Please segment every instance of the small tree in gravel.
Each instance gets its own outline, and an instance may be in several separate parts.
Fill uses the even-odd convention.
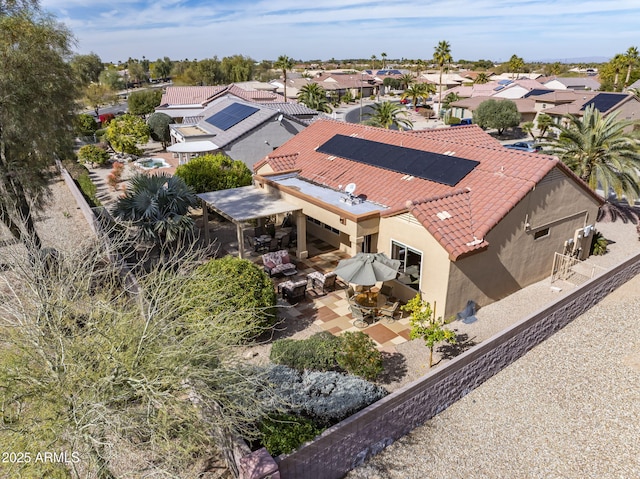
[[[441,317],[435,318],[435,312],[431,307],[430,303],[423,301],[419,293],[401,308],[411,314],[410,322],[411,326],[410,339],[422,338],[429,349],[430,353],[429,358],[429,367],[433,366],[433,350],[436,344],[444,341],[450,344],[456,344],[456,336],[454,332],[444,327],[445,323]]]
[[[127,114],[116,118],[109,122],[106,133],[106,138],[110,143],[114,149],[122,153],[126,153],[138,155],[142,153],[138,146],[147,143],[149,139],[149,128],[143,119],[133,115]]]

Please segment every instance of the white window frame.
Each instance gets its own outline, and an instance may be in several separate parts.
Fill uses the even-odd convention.
[[[423,272],[424,252],[414,247],[409,245],[402,241],[391,238],[390,243],[390,256],[393,260],[394,243],[400,247],[402,247],[406,250],[409,250],[415,254],[420,254],[420,259],[419,278],[417,291],[421,290],[421,285],[423,276]],[[406,252],[405,254],[405,260],[401,264],[401,269],[399,269],[400,274],[406,272]],[[406,285],[408,287],[414,289],[412,286]]]

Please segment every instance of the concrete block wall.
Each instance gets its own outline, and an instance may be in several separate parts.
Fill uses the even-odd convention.
[[[348,471],[364,462],[367,457],[374,455],[399,438],[445,409],[596,304],[610,292],[640,273],[640,255],[637,255],[589,282],[550,305],[524,319],[510,328],[467,351],[448,363],[372,405],[326,431],[317,439],[289,455],[276,458],[282,479],[337,479],[343,477]]]

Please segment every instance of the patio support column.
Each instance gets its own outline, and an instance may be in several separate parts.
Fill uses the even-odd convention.
[[[297,240],[296,253],[297,258],[302,259],[308,258],[308,253],[306,241],[306,216],[301,210],[296,212],[295,211]]]
[[[244,246],[243,235],[243,231],[241,223],[237,223],[237,228],[238,250],[238,255],[240,259],[244,259]]]
[[[209,223],[209,215],[207,203],[204,201],[202,201],[203,218],[203,222],[204,234],[205,242],[208,244],[210,240]]]

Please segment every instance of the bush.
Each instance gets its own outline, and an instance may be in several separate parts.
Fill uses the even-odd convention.
[[[74,133],[78,136],[92,136],[98,128],[99,126],[92,115],[86,114],[78,114],[74,119]]]
[[[90,207],[94,207],[101,206],[101,202],[97,197],[97,187],[90,178],[89,172],[86,167],[75,161],[65,160],[62,164],[74,180]]]
[[[321,433],[323,429],[319,428],[310,420],[296,416],[284,414],[267,417],[259,426],[261,437],[261,443],[268,451],[273,456],[290,453],[306,442],[311,440]]]
[[[302,373],[280,365],[269,368],[268,378],[281,402],[288,405],[289,413],[304,415],[323,427],[327,427],[340,421],[382,398],[388,394],[385,389],[358,377],[332,371],[327,372],[306,371]]]
[[[608,240],[599,232],[595,232],[592,238],[590,254],[595,255],[603,255],[607,252],[608,246]]]
[[[112,113],[105,113],[107,114],[103,114],[99,115],[99,121],[101,125],[102,128],[105,128],[115,117],[116,116]]]
[[[381,353],[377,349],[374,342],[364,332],[347,332],[341,336],[335,336],[327,332],[316,334],[304,340],[281,339],[273,342],[270,357],[271,361],[300,371],[308,370],[321,371],[344,371],[364,378],[368,380],[374,380],[383,370]]]
[[[79,149],[78,154],[78,158],[80,162],[85,164],[89,163],[93,165],[101,166],[107,163],[109,159],[109,153],[104,149],[98,146],[94,145],[85,145]]]
[[[271,280],[263,270],[251,261],[230,256],[219,259],[213,259],[198,268],[193,277],[185,285],[183,305],[181,311],[189,320],[196,321],[205,317],[219,315],[227,322],[236,324],[237,333],[232,340],[237,343],[242,343],[252,339],[272,327],[275,323],[276,294]]]
[[[306,340],[281,339],[273,342],[270,355],[271,361],[300,371],[307,369],[319,371],[323,371],[338,370],[338,365],[336,358],[341,346],[341,338],[330,333],[325,332],[315,334]]]
[[[368,380],[375,380],[383,370],[382,354],[376,347],[374,342],[369,336],[362,332],[352,332],[346,331],[340,338],[340,347],[336,358],[339,366],[347,372],[351,374],[356,375]]]
[[[183,179],[186,184],[192,188],[197,193],[203,193],[251,185],[252,181],[252,174],[248,167],[241,161],[232,159],[223,154],[208,154],[191,159],[188,163],[178,166],[175,175]]]
[[[460,118],[452,116],[449,116],[445,118],[445,123],[449,125],[456,125],[460,124]]]

